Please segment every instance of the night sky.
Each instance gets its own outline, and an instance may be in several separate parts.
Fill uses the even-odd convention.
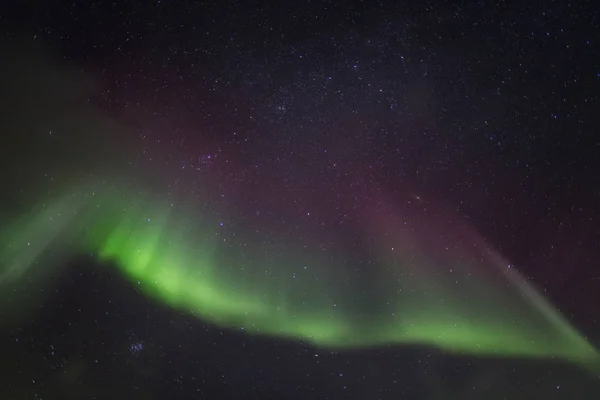
[[[593,1],[453,2],[311,1],[272,2],[128,1],[57,1],[16,1],[0,9],[0,397],[4,399],[365,399],[465,399],[600,399],[600,197],[600,8]]]

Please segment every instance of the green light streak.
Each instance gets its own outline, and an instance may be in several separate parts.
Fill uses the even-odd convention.
[[[329,257],[304,252],[282,243],[283,252],[277,256],[250,239],[242,255],[230,237],[216,233],[218,222],[142,195],[99,195],[68,195],[33,209],[30,214],[5,226],[1,233],[2,245],[0,252],[0,285],[9,277],[15,279],[35,263],[46,262],[43,256],[50,247],[59,253],[74,251],[94,252],[102,262],[113,263],[148,296],[218,325],[255,334],[307,341],[317,346],[344,348],[366,347],[387,344],[407,344],[431,346],[450,352],[483,356],[547,359],[554,358],[585,364],[598,361],[596,350],[545,300],[515,272],[503,273],[491,279],[464,272],[494,268],[492,260],[486,258],[480,266],[450,258],[443,263],[454,264],[464,279],[460,281],[438,273],[436,259],[423,252],[412,254],[409,246],[403,247],[399,256],[391,256],[379,248],[381,270],[367,296],[354,294],[354,287],[329,272],[345,268]]]

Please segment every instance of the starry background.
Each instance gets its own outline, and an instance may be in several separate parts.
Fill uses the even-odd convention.
[[[328,238],[341,237],[349,243],[360,241],[338,221],[364,218],[357,210],[373,192],[382,191],[399,203],[412,199],[434,207],[440,203],[469,222],[522,271],[593,344],[600,341],[597,317],[600,288],[600,182],[599,97],[600,89],[599,12],[592,2],[430,2],[218,2],[154,1],[21,3],[0,11],[2,32],[0,169],[3,183],[2,213],[18,212],[24,201],[101,166],[114,172],[140,170],[157,188],[203,201],[227,229],[249,221],[297,236],[306,227],[325,230]],[[128,398],[151,399],[291,398],[448,399],[599,398],[600,384],[577,368],[556,363],[452,357],[430,349],[388,347],[348,352],[318,350],[306,344],[251,336],[216,327],[147,299],[115,272],[87,257],[73,258],[50,286],[31,282],[27,317],[17,317],[14,306],[3,310],[0,338],[3,372],[0,387],[1,399]],[[363,266],[342,273],[359,277],[368,272],[369,254],[357,255]]]

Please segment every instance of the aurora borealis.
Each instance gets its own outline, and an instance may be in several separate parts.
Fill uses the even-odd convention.
[[[600,193],[599,189],[600,55],[597,39],[598,7],[592,2],[390,2],[346,1],[270,2],[175,1],[15,2],[0,13],[0,366],[0,400],[190,400],[532,400],[596,400],[600,398]]]
[[[216,324],[248,333],[307,341],[319,347],[356,348],[395,344],[434,346],[448,352],[493,357],[553,358],[588,364],[598,362],[596,350],[505,260],[463,223],[446,223],[438,211],[403,217],[388,210],[385,220],[365,207],[369,226],[351,228],[369,233],[372,239],[362,247],[333,245],[329,251],[304,251],[285,234],[273,233],[271,244],[257,240],[262,234],[249,234],[243,231],[225,234],[214,233],[225,224],[206,217],[191,207],[179,206],[176,199],[169,200],[130,189],[118,189],[104,182],[94,187],[75,187],[34,209],[24,220],[18,220],[3,234],[5,246],[2,254],[3,280],[22,274],[51,249],[54,255],[76,251],[90,253],[106,264],[118,268],[148,296]],[[365,251],[366,246],[371,246],[375,261],[369,265],[368,277],[348,278],[343,271],[351,269],[354,261],[348,253]],[[413,200],[419,209],[421,198]]]

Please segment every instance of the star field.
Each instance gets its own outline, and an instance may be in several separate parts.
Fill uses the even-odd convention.
[[[0,110],[0,352],[8,372],[0,381],[0,398],[266,399],[270,398],[445,399],[596,399],[599,393],[598,333],[600,213],[598,112],[600,87],[599,8],[592,2],[359,2],[203,2],[127,1],[119,2],[16,2],[0,15]]]

